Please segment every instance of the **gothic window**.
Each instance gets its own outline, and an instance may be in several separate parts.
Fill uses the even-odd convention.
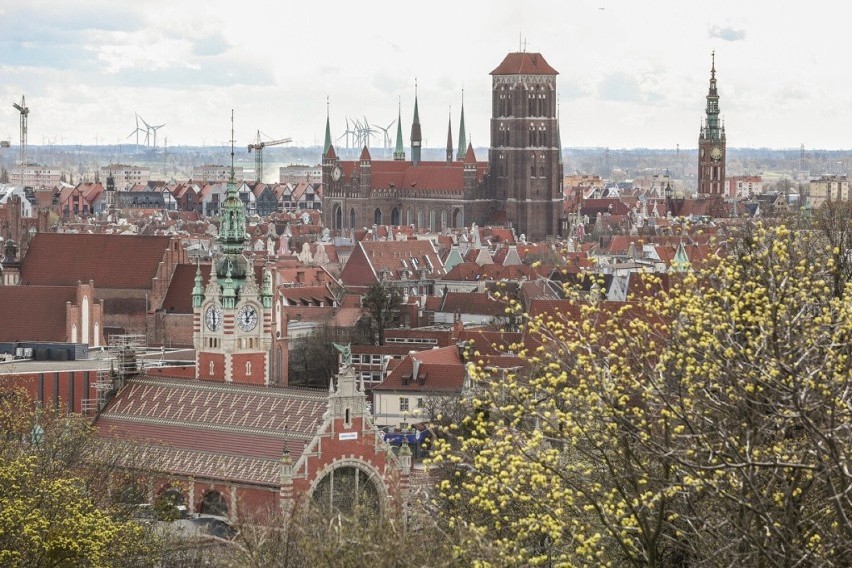
[[[531,154],[530,171],[530,176],[535,178],[536,174],[536,161],[537,159],[535,154]]]
[[[529,146],[536,146],[536,133],[535,126],[531,124],[530,126],[529,133]]]
[[[382,212],[380,208],[376,208],[374,214],[374,222],[377,226],[382,224]]]

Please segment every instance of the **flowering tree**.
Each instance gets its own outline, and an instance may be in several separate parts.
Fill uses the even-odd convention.
[[[664,566],[839,566],[852,564],[852,371],[850,365],[852,330],[852,286],[846,279],[837,291],[837,252],[818,231],[755,226],[734,237],[724,253],[672,283],[670,291],[618,304],[575,298],[565,312],[528,317],[525,356],[533,369],[528,375],[492,378],[480,371],[476,394],[468,400],[468,416],[456,429],[456,438],[437,442],[433,461],[446,467],[437,498],[447,524],[458,531],[457,555],[479,565]]]

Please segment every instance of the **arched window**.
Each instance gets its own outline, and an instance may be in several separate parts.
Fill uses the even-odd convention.
[[[337,230],[342,229],[342,210],[339,205],[335,205],[334,210],[334,215],[333,228]]]
[[[81,310],[82,343],[89,344],[89,330],[90,308],[89,300],[88,296],[83,296]]]
[[[382,223],[382,212],[380,208],[376,208],[374,214],[374,224],[379,225],[383,224]]]
[[[401,211],[398,207],[393,207],[391,214],[391,225],[397,226],[401,224]]]
[[[378,490],[374,482],[366,472],[356,467],[349,466],[335,469],[326,474],[317,485],[312,497],[315,503],[330,512],[351,513],[357,509],[360,512],[368,512],[378,513],[380,509],[380,502]]]
[[[222,516],[228,516],[228,506],[223,496],[218,491],[210,491],[204,496],[199,509],[199,513],[204,514]]]
[[[453,212],[452,217],[452,228],[460,228],[464,226],[464,217],[463,210],[459,208],[455,208]]]

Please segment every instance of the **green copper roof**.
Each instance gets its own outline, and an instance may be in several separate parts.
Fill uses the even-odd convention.
[[[397,122],[397,129],[395,150],[394,153],[394,160],[405,160],[405,155],[403,143],[403,138],[401,124],[401,109],[400,107]]]
[[[330,126],[330,120],[328,116],[327,117],[325,132],[325,139],[324,146],[323,155],[327,154],[328,151],[332,143],[331,139]]]
[[[458,141],[458,148],[456,158],[460,161],[464,159],[467,148],[466,132],[465,125],[463,99],[463,92],[462,95],[462,101],[460,121]]]

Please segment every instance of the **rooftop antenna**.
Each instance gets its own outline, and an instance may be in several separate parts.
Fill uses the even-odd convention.
[[[231,115],[231,141],[230,139],[231,147],[230,157],[231,159],[231,170],[230,174],[232,182],[235,181],[234,158],[234,111],[232,108]]]

